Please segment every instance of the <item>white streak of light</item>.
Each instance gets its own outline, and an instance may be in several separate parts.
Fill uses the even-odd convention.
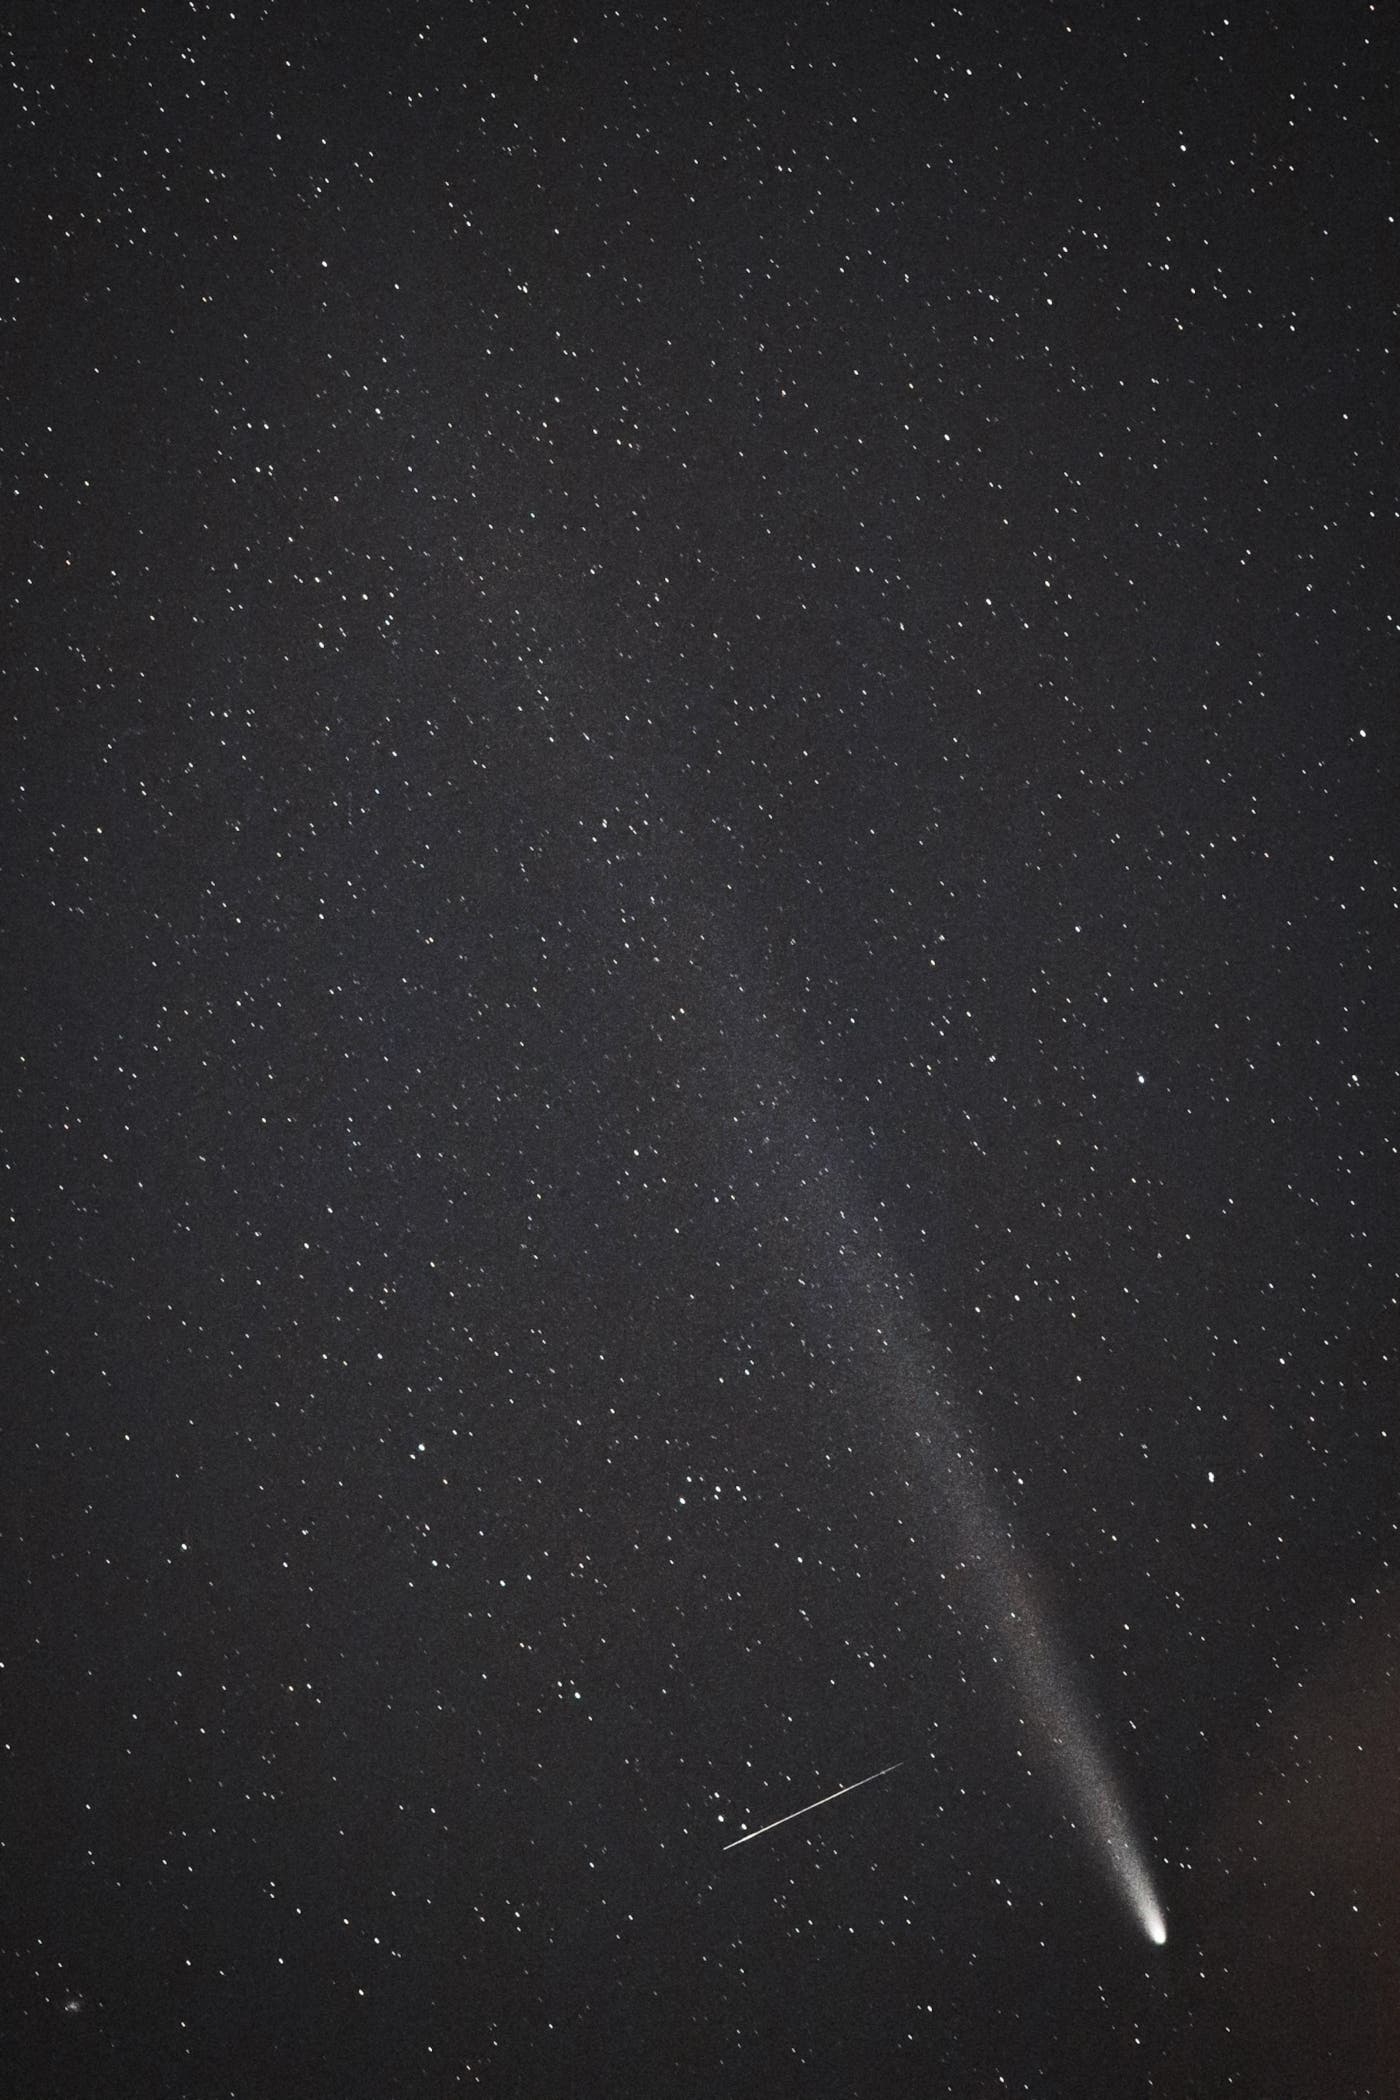
[[[745,1834],[725,1845],[723,1851],[733,1849],[788,1822],[866,1785],[894,1770],[898,1769],[903,1761],[898,1761],[861,1780],[840,1788],[818,1800]]]

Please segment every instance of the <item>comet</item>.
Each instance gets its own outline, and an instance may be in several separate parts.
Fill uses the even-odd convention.
[[[733,886],[713,882],[681,829],[654,828],[657,885],[670,895],[678,925],[699,919],[700,937],[675,957],[684,967],[698,1076],[716,1078],[729,1112],[705,1119],[705,1141],[714,1146],[714,1184],[740,1202],[751,1247],[756,1247],[806,1319],[810,1306],[832,1325],[827,1346],[844,1379],[862,1388],[862,1413],[904,1469],[910,1489],[926,1488],[946,1558],[955,1560],[971,1593],[969,1620],[988,1636],[1008,1713],[1037,1736],[1074,1828],[1082,1832],[1135,1924],[1155,1947],[1168,1939],[1168,1920],[1121,1781],[1092,1711],[1027,1574],[1027,1556],[995,1494],[994,1479],[922,1312],[918,1283],[904,1272],[853,1152],[842,1142],[842,1106],[802,1064],[779,985],[733,905]],[[731,1841],[730,1850],[885,1775],[873,1774]]]
[[[744,1844],[810,1812],[863,1787],[899,1768],[903,1761],[901,1760],[859,1780],[842,1787],[815,1801],[757,1828],[726,1844],[721,1850],[728,1851]]]
[[[993,1518],[987,1497],[974,1494],[975,1482],[965,1478],[960,1498],[962,1530],[982,1592],[988,1624],[998,1629],[1021,1713],[1034,1724],[1078,1824],[1088,1833],[1139,1927],[1155,1947],[1167,1940],[1167,1921],[1152,1882],[1148,1861],[1134,1831],[1123,1792],[1073,1690],[1068,1671],[1042,1615],[1003,1526]]]

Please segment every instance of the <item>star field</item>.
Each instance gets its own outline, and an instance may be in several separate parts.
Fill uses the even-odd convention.
[[[1394,1820],[1397,1332],[1393,51],[1370,7],[797,9],[203,5],[34,13],[4,34],[8,195],[3,942],[6,1459],[0,1490],[0,2042],[24,2097],[382,2095],[1382,2094],[1400,2078],[1400,1832]],[[736,1838],[879,1773],[878,1782],[726,1852]]]

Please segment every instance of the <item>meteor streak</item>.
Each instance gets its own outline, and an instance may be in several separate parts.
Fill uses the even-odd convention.
[[[902,1760],[849,1785],[840,1788],[816,1801],[772,1821],[726,1844],[722,1850],[735,1849],[751,1840],[864,1786],[900,1767]]]

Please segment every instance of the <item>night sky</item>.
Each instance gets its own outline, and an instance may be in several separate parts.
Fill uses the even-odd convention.
[[[4,1439],[0,1486],[0,2078],[7,2100],[383,2100],[383,2096],[1310,2096],[1400,2094],[1400,1519],[1394,231],[1397,102],[1380,11],[1360,5],[835,7],[74,5],[5,32],[3,983]],[[872,1783],[738,1847],[732,1841],[893,1765]]]

